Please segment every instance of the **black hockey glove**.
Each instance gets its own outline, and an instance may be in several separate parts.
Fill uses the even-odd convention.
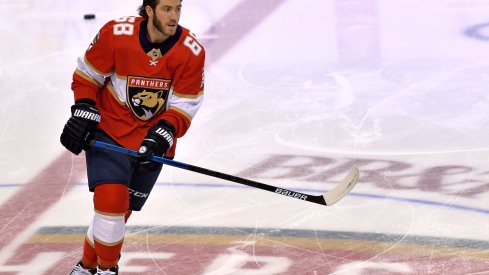
[[[161,157],[165,155],[169,148],[172,146],[175,129],[169,122],[161,120],[158,124],[154,126],[149,129],[145,138],[144,138],[138,151],[139,156],[137,160],[140,166],[146,169],[150,170],[154,170],[158,168],[162,164],[155,163],[149,160],[152,155]]]
[[[71,107],[72,116],[69,119],[65,125],[62,133],[60,137],[60,140],[63,146],[73,153],[77,155],[82,151],[82,149],[88,150],[89,148],[88,142],[93,138],[93,133],[97,125],[101,119],[98,109],[96,108],[91,100],[80,100]]]

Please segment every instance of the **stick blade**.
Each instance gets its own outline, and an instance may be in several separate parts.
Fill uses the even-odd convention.
[[[359,177],[359,169],[356,167],[352,167],[348,173],[342,181],[330,191],[323,195],[326,205],[332,205],[336,203],[344,197],[354,188],[358,181]]]

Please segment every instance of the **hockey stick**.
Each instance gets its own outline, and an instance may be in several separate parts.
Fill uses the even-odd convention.
[[[153,156],[149,159],[155,162],[168,165],[179,168],[214,177],[261,189],[289,197],[314,203],[328,206],[337,202],[349,193],[356,184],[359,178],[359,171],[357,167],[352,167],[344,179],[331,190],[322,195],[313,195],[297,192],[283,188],[281,188],[258,182],[238,177],[207,169],[168,159],[161,157]],[[137,157],[139,156],[136,151],[99,141],[91,141],[91,147],[100,148],[125,154],[130,156]]]

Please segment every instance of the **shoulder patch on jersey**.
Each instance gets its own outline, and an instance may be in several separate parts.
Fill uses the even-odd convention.
[[[99,31],[92,41],[86,51],[88,52],[99,40],[100,36],[100,32]]]
[[[165,108],[166,103],[170,92],[171,80],[166,79],[150,78],[135,76],[128,76],[127,81],[127,103],[134,115],[139,119],[144,121],[148,120]]]

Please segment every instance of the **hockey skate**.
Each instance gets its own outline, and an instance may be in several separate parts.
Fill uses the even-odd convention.
[[[107,270],[102,270],[98,268],[97,267],[97,272],[94,274],[99,275],[117,275],[118,273],[118,267],[116,264],[116,266]]]
[[[97,270],[95,269],[90,269],[83,267],[82,262],[83,261],[79,261],[70,274],[71,275],[91,275],[96,274]]]

